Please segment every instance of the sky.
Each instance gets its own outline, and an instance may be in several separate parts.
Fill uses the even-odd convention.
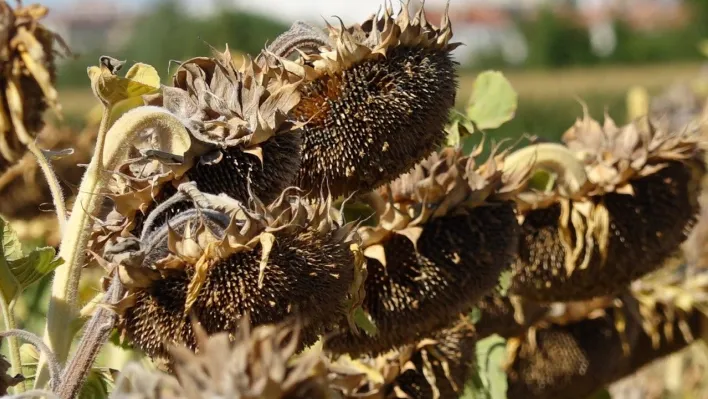
[[[373,13],[383,4],[383,0],[180,0],[191,9],[199,8],[203,10],[205,3],[209,3],[212,9],[219,2],[228,5],[236,5],[241,8],[271,15],[276,18],[284,20],[302,19],[311,21],[320,20],[322,16],[328,18],[335,14],[346,20],[361,20]],[[70,6],[78,0],[34,0],[50,8],[59,9]],[[157,0],[119,0],[124,7],[137,8],[148,6]],[[426,0],[426,4],[435,7],[445,4],[446,0]],[[481,0],[451,0],[452,4],[476,2]],[[398,0],[394,0],[394,11],[399,9]],[[482,0],[488,3],[500,0]]]

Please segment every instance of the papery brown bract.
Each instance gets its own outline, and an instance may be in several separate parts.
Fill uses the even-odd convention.
[[[599,389],[635,372],[645,365],[684,348],[705,333],[705,315],[701,311],[707,279],[704,274],[692,277],[685,275],[678,281],[664,274],[652,284],[635,283],[630,295],[621,296],[624,305],[620,308],[613,306],[596,310],[583,319],[541,324],[529,334],[514,350],[508,372],[508,389],[507,394],[509,398],[569,398],[587,397]]]
[[[266,325],[253,328],[245,317],[233,333],[223,332],[207,337],[206,332],[199,328],[195,331],[199,348],[196,354],[189,349],[181,346],[171,347],[170,352],[175,361],[174,366],[175,376],[144,369],[136,364],[126,367],[110,399],[156,399],[160,398],[189,399],[221,397],[239,399],[324,399],[333,398],[330,394],[323,357],[318,351],[314,350],[295,357],[299,342],[299,326],[279,325]]]
[[[300,165],[300,132],[297,125],[287,116],[300,100],[297,85],[286,78],[287,73],[276,62],[267,63],[262,67],[248,59],[238,71],[227,48],[223,54],[218,53],[212,58],[201,57],[188,60],[182,63],[173,78],[173,88],[163,89],[162,100],[163,106],[178,116],[186,119],[186,125],[197,139],[213,146],[186,174],[189,179],[196,182],[203,192],[224,193],[240,201],[248,201],[248,184],[256,196],[266,204],[278,197],[283,190],[294,182],[295,174]]]

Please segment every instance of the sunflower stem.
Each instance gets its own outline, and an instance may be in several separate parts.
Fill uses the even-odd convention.
[[[39,147],[37,146],[36,142],[33,142],[28,145],[28,148],[35,157],[41,169],[49,187],[53,200],[53,202],[57,216],[60,231],[62,238],[66,231],[67,217],[66,207],[63,193],[57,177],[50,162]]]
[[[107,341],[118,319],[118,315],[115,311],[104,306],[99,306],[86,326],[83,335],[78,345],[80,349],[72,358],[67,365],[60,379],[60,384],[55,392],[63,399],[71,399],[78,396],[82,387],[88,376],[99,353]],[[119,277],[115,276],[102,303],[112,305],[119,301],[125,291]]]
[[[56,269],[52,289],[44,335],[44,340],[54,352],[61,363],[66,361],[73,338],[71,325],[78,316],[77,295],[80,273],[86,258],[86,251],[95,214],[102,204],[104,197],[101,192],[112,177],[111,171],[115,170],[127,157],[139,133],[148,128],[155,128],[158,132],[167,134],[165,142],[169,145],[176,145],[189,148],[189,135],[177,117],[162,108],[151,106],[143,106],[131,110],[122,116],[108,130],[106,121],[110,113],[110,108],[105,109],[93,157],[83,177],[67,226],[67,232],[60,245],[59,256],[66,262]],[[35,388],[43,387],[47,382],[46,359],[40,356],[35,383]]]
[[[9,354],[13,375],[22,374],[22,368],[20,350],[20,346],[17,337],[12,335],[7,337]],[[16,323],[13,311],[14,303],[8,303],[2,295],[0,295],[0,310],[2,314],[5,326],[5,331],[10,331],[16,329]],[[15,393],[21,393],[25,391],[25,383],[21,382],[14,387]]]

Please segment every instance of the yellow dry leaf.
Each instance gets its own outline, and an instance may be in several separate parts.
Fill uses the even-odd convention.
[[[364,249],[363,255],[368,258],[377,260],[382,266],[386,267],[387,262],[386,261],[386,254],[383,245],[378,244],[372,245]]]
[[[258,286],[259,289],[262,288],[263,284],[265,270],[269,259],[269,256],[275,241],[275,236],[271,233],[262,233],[260,236],[260,241],[262,253],[259,267]]]
[[[123,63],[113,58],[105,56],[101,58],[100,66],[93,66],[88,68],[87,71],[94,94],[104,105],[112,106],[124,100],[140,96],[154,92],[160,88],[160,78],[155,68],[147,64],[139,63],[134,64],[129,70],[123,78],[114,74],[120,69]]]

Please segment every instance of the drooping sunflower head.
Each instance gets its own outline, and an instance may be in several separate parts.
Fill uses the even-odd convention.
[[[124,369],[111,396],[112,399],[126,399],[138,397],[148,399],[168,397],[178,399],[194,398],[195,393],[202,397],[285,399],[323,399],[330,398],[323,358],[319,352],[312,351],[296,356],[299,340],[299,328],[288,325],[265,325],[252,328],[245,317],[239,324],[239,328],[232,334],[224,332],[209,336],[197,325],[195,333],[199,342],[196,354],[188,348],[176,346],[170,348],[170,353],[175,360],[174,367],[175,376],[156,371],[146,370],[137,364],[131,364]]]
[[[525,170],[502,173],[503,154],[494,152],[484,164],[477,165],[474,160],[475,153],[464,157],[459,150],[447,148],[430,157],[411,172],[368,198],[378,214],[378,224],[359,228],[364,256],[368,259],[363,309],[377,326],[378,335],[355,334],[346,329],[326,342],[326,347],[335,353],[378,354],[399,346],[412,343],[449,324],[478,301],[481,296],[495,287],[501,272],[510,265],[516,252],[518,227],[512,199],[526,174]]]
[[[355,191],[366,192],[393,180],[430,154],[445,139],[444,127],[454,103],[458,79],[450,53],[458,44],[450,43],[452,32],[447,10],[439,28],[429,23],[423,9],[411,16],[406,1],[397,17],[393,17],[391,8],[387,7],[382,14],[372,16],[362,24],[334,27],[328,24],[326,33],[299,23],[270,45],[270,54],[277,56],[288,70],[304,79],[300,92],[302,101],[292,110],[298,121],[304,122],[302,160],[298,180],[300,187],[317,195],[325,185],[334,196],[347,195]],[[298,49],[297,57],[293,62],[283,57]]]
[[[586,115],[563,135],[566,145],[544,143],[523,148],[509,157],[536,156],[540,165],[549,167],[545,176],[548,189],[534,191],[530,188],[518,197],[521,203],[519,219],[522,225],[522,238],[512,286],[513,292],[532,299],[546,301],[584,300],[599,296],[616,294],[634,280],[660,267],[676,253],[694,226],[700,208],[698,198],[701,179],[705,174],[702,145],[697,128],[686,128],[676,131],[668,131],[643,118],[623,126],[617,126],[608,116],[603,126]]]
[[[169,154],[155,148],[160,133],[159,129],[146,129],[136,141],[127,161],[118,168],[109,187],[118,213],[124,216],[125,232],[142,227],[143,216],[175,192],[176,186],[187,181],[195,182],[201,191],[216,194],[223,193],[239,201],[246,202],[250,199],[249,189],[262,201],[267,204],[276,199],[294,180],[300,161],[300,124],[288,116],[291,110],[299,101],[296,78],[286,72],[277,60],[270,59],[262,64],[248,58],[237,69],[228,49],[223,53],[216,53],[211,57],[198,57],[183,62],[173,77],[173,86],[161,86],[157,93],[143,95],[146,105],[159,107],[179,118],[189,133],[190,146],[184,155]]]
[[[59,112],[58,95],[53,85],[56,78],[54,42],[63,43],[60,38],[39,22],[48,12],[47,8],[38,4],[26,6],[20,5],[14,9],[5,1],[1,1],[0,7],[0,90],[3,98],[0,110],[0,173],[19,160],[25,151],[25,146],[31,143],[44,124],[43,114],[49,107]]]
[[[354,398],[358,397],[400,399],[453,398],[461,395],[473,369],[476,356],[476,340],[474,332],[466,325],[460,323],[454,326],[437,332],[419,342],[401,347],[376,357],[363,357],[355,360],[346,355],[341,356],[329,365],[331,387],[345,398]]]
[[[273,201],[288,186],[293,182],[300,163],[300,125],[288,116],[300,99],[296,81],[274,59],[260,65],[248,57],[237,70],[228,48],[224,53],[215,53],[213,57],[198,57],[183,62],[173,77],[173,86],[164,87],[158,96],[150,99],[150,103],[161,105],[182,119],[196,142],[192,151],[195,163],[186,171],[186,178],[196,182],[202,191],[213,193],[225,193],[241,202],[249,198],[247,187],[249,183],[255,195],[266,203]]]
[[[195,340],[190,321],[192,316],[210,333],[232,330],[246,313],[256,325],[280,321],[292,314],[299,314],[305,323],[302,345],[310,344],[330,326],[349,316],[350,290],[362,265],[357,254],[357,236],[352,224],[344,224],[327,201],[310,207],[288,189],[277,200],[267,207],[256,202],[250,209],[233,199],[190,191],[197,207],[183,211],[170,218],[162,218],[159,213],[180,201],[178,194],[159,206],[147,220],[142,232],[138,262],[122,262],[120,275],[129,291],[127,302],[131,304],[123,314],[122,329],[135,345],[155,359],[167,360],[164,342],[178,342],[194,348]]]

